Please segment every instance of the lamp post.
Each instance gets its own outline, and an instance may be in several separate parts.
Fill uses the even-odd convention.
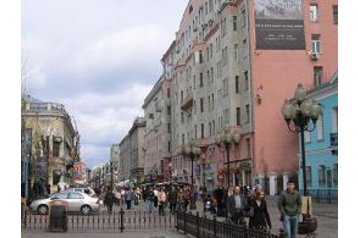
[[[290,101],[286,99],[281,109],[282,114],[287,124],[289,131],[300,134],[301,154],[301,166],[303,177],[303,186],[304,196],[307,202],[307,211],[306,215],[303,215],[303,221],[299,222],[298,229],[299,234],[306,234],[314,232],[317,228],[318,222],[316,218],[310,216],[310,210],[309,197],[305,197],[308,195],[306,181],[306,169],[305,154],[304,133],[305,131],[312,132],[315,128],[316,123],[318,118],[322,113],[321,105],[317,102],[310,99],[306,98],[306,92],[302,85],[298,84],[294,94],[294,98]],[[312,121],[313,126],[310,129],[310,122]]]
[[[241,136],[239,133],[230,133],[230,127],[231,126],[227,125],[226,126],[223,133],[216,136],[215,141],[218,147],[222,145],[220,144],[224,144],[226,149],[227,154],[226,156],[227,172],[226,170],[227,184],[227,189],[229,189],[230,185],[230,152],[229,150],[232,143],[238,144],[240,140]]]
[[[321,113],[322,115],[322,109],[319,103],[310,99],[306,98],[306,92],[302,85],[298,84],[294,94],[294,99],[290,101],[286,99],[281,109],[282,114],[287,124],[289,131],[300,134],[301,154],[301,160],[302,164],[301,167],[303,175],[303,186],[304,196],[308,195],[307,191],[306,180],[306,169],[305,154],[304,133],[305,131],[312,132],[315,128],[316,123],[318,118]],[[313,125],[311,129],[309,125],[312,120]]]
[[[193,140],[191,140],[189,144],[190,145],[185,146],[183,152],[183,154],[189,156],[191,160],[191,187],[192,191],[190,201],[190,208],[191,210],[196,209],[196,202],[194,194],[194,177],[193,173],[194,165],[194,159],[201,154],[201,149],[197,146],[195,144]]]
[[[111,175],[110,180],[110,191],[113,191],[113,161],[110,161],[110,177]]]
[[[192,189],[194,185],[194,177],[193,173],[194,165],[194,159],[201,154],[201,149],[195,145],[194,141],[192,140],[188,145],[184,146],[183,154],[190,157],[191,161],[191,185]]]

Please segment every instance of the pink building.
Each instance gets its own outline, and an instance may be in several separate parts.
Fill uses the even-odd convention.
[[[202,169],[200,163],[195,163],[195,185],[202,186],[205,182],[238,184],[262,184],[271,196],[284,189],[287,179],[298,174],[298,136],[288,131],[280,110],[285,99],[291,97],[299,82],[307,89],[311,89],[329,80],[338,68],[338,0],[299,0],[287,1],[271,0],[226,0],[221,1],[207,0],[189,0],[186,8],[175,40],[163,57],[164,77],[171,82],[171,138],[172,166],[178,181],[188,182],[192,165],[181,149],[193,139],[203,152],[198,161],[205,161],[207,169]],[[229,147],[229,163],[230,169],[228,174],[226,146],[215,143],[222,141],[226,126],[232,135],[236,136],[237,141],[231,140]]]

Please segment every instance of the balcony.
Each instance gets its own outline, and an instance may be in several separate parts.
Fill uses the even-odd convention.
[[[193,103],[193,93],[191,92],[192,93],[188,93],[188,94],[183,100],[181,103],[181,108],[182,110],[186,110],[191,107],[192,107]]]

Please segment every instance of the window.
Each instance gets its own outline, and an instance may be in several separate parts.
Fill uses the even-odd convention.
[[[167,129],[168,133],[171,133],[171,123],[169,123],[171,122],[167,123]]]
[[[204,138],[204,123],[201,123],[201,138]]]
[[[210,113],[211,105],[211,96],[208,96],[208,110]]]
[[[209,131],[209,136],[213,135],[212,134],[211,122],[208,123]]]
[[[171,106],[169,104],[167,107],[167,115],[171,115]]]
[[[248,53],[248,50],[247,41],[245,38],[243,41],[243,51],[245,57]]]
[[[170,88],[167,88],[167,96],[169,99],[171,94],[170,93]]]
[[[322,84],[323,72],[323,67],[317,66],[316,67],[315,65],[313,74],[314,80],[314,86],[316,87]]]
[[[241,27],[245,27],[246,25],[246,12],[245,8],[242,8],[241,11]]]
[[[211,79],[211,83],[214,83],[214,69],[215,68],[211,67],[210,74]]]
[[[203,53],[200,49],[199,54],[199,63],[202,64],[203,62]]]
[[[197,138],[197,125],[194,125],[194,134],[196,140]]]
[[[228,94],[228,78],[225,78],[223,81],[223,97],[227,96]]]
[[[323,133],[323,115],[320,115],[316,123],[317,136],[317,140],[321,140],[325,139],[322,137],[324,136]]]
[[[239,76],[235,76],[235,92],[238,93],[239,93]]]
[[[203,114],[204,110],[204,99],[202,98],[200,98],[200,112],[202,112]]]
[[[233,16],[233,31],[236,31],[237,29],[237,16]]]
[[[227,33],[226,22],[226,18],[224,18],[221,22],[221,34],[223,38]]]
[[[311,4],[310,7],[310,20],[313,22],[318,22],[318,5],[316,4]]]
[[[59,142],[55,142],[54,140],[53,147],[53,156],[55,157],[59,157],[60,155],[60,149],[61,143]]]
[[[237,107],[236,110],[237,124],[237,125],[241,125],[241,111],[240,107]]]
[[[199,86],[202,87],[203,87],[203,73],[200,73],[200,82]]]
[[[312,48],[311,51],[317,53],[321,53],[320,35],[321,34],[312,34],[311,39],[312,44]]]
[[[183,125],[184,121],[184,112],[181,112],[181,122]]]
[[[244,74],[245,86],[245,90],[248,90],[249,88],[249,84],[248,71],[245,71]]]
[[[325,187],[326,185],[326,169],[324,165],[320,165],[318,170],[319,182],[319,187]]]
[[[246,123],[249,123],[250,121],[250,109],[248,103],[246,106],[245,104],[246,118]]]
[[[168,152],[171,152],[171,143],[172,142],[168,141]]]
[[[332,107],[332,133],[337,133],[338,131],[338,107],[334,107],[333,109]]]
[[[185,142],[185,134],[183,132],[182,137],[182,143],[184,146]]]
[[[222,51],[222,64],[223,66],[227,64],[228,57],[227,52],[227,45]]]
[[[338,5],[333,5],[333,22],[334,24],[338,24]]]
[[[334,164],[333,167],[333,186],[338,186],[338,164]]]
[[[215,102],[214,97],[214,93],[212,93],[212,110],[214,110],[214,104]]]
[[[307,187],[311,187],[312,185],[312,179],[311,166],[306,166],[306,183]]]
[[[236,62],[239,62],[239,45],[238,44],[234,44],[234,58]]]
[[[196,76],[194,74],[193,79],[193,88],[196,89]]]
[[[79,193],[69,193],[69,197],[67,198],[72,199],[83,199],[83,196]]]
[[[183,91],[181,89],[180,102],[183,102],[184,96]]]
[[[216,133],[216,131],[215,128],[216,130],[215,125],[215,121],[212,121],[213,131],[213,135],[217,134]]]

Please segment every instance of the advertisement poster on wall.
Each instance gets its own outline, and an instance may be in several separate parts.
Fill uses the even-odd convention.
[[[255,0],[255,20],[256,42],[256,49],[277,50],[304,50],[305,48],[304,28],[303,11],[303,7],[302,0]]]

